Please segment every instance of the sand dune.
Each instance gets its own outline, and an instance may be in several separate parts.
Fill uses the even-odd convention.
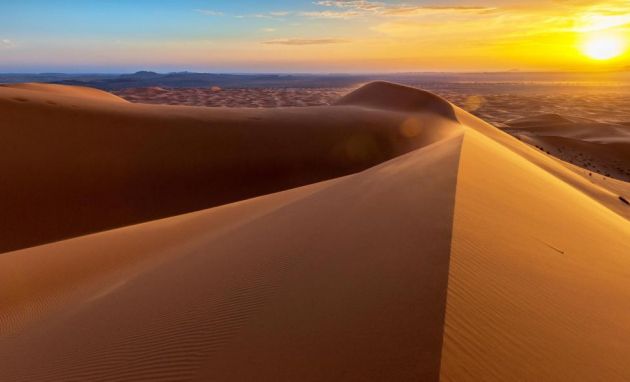
[[[3,97],[13,101],[21,102],[42,101],[43,98],[50,105],[57,105],[55,101],[61,99],[67,103],[69,98],[79,98],[82,102],[95,100],[100,103],[108,101],[113,102],[128,102],[123,99],[107,92],[92,88],[51,84],[29,83],[24,83],[20,84],[6,84],[0,85],[3,91]]]
[[[508,126],[505,130],[526,142],[563,160],[587,169],[594,173],[630,182],[630,127],[621,124],[603,123],[583,118],[570,118],[555,114],[547,114],[533,117],[516,119],[507,122]]]
[[[437,124],[427,123],[421,134],[411,131],[404,135],[399,129],[404,123],[413,124],[413,116],[385,109],[367,110],[355,106],[261,110],[244,110],[140,105],[121,102],[114,96],[95,90],[85,91],[93,97],[77,97],[81,90],[71,86],[63,95],[56,94],[64,87],[41,85],[47,91],[35,92],[30,84],[27,90],[20,87],[0,87],[0,110],[3,128],[0,132],[0,169],[4,175],[0,184],[3,194],[0,204],[4,217],[0,222],[0,251],[6,251],[228,203],[356,172],[430,143],[445,131]],[[428,120],[439,118],[434,112]]]
[[[627,380],[630,330],[624,317],[630,314],[630,207],[618,199],[629,189],[623,182],[596,182],[585,170],[558,160],[502,132],[430,93],[382,82],[370,84],[346,96],[335,106],[291,109],[229,110],[144,105],[81,99],[73,89],[66,95],[16,88],[0,88],[3,171],[10,175],[3,183],[3,218],[4,249],[21,249],[0,255],[0,360],[0,380],[19,381],[151,381],[440,380]],[[70,239],[29,248],[23,247],[66,237]],[[117,226],[122,227],[98,233],[83,234]]]
[[[505,88],[506,84],[441,84],[428,82],[413,84],[418,88],[428,86],[439,95],[446,97],[455,104],[526,142],[562,160],[587,169],[600,181],[599,175],[630,182],[630,157],[630,125],[623,121],[629,118],[627,111],[629,102],[620,94],[603,91],[595,86],[586,91],[582,88],[568,89],[537,89],[538,94],[528,94],[537,87],[532,84]],[[210,88],[162,88],[150,87],[125,89],[113,92],[131,102],[158,104],[221,107],[262,108],[333,105],[351,89],[346,88],[249,88],[227,89],[217,92]],[[405,107],[397,102],[401,96],[393,96],[391,108]]]
[[[623,381],[630,376],[627,358],[630,352],[627,321],[621,318],[630,313],[627,302],[630,295],[627,281],[630,274],[630,223],[591,196],[593,191],[555,176],[546,168],[558,165],[554,159],[535,154],[525,158],[483,134],[492,127],[479,124],[466,133],[462,147],[456,198],[442,362],[442,381],[474,380],[538,380]]]

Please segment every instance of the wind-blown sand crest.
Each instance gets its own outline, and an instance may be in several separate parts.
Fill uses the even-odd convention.
[[[626,186],[595,183],[582,170],[544,154],[429,93],[381,82],[366,85],[330,107],[254,110],[224,110],[130,104],[105,97],[85,99],[73,88],[62,96],[42,89],[0,88],[2,119],[3,171],[8,175],[2,188],[5,211],[3,248],[17,250],[0,255],[0,360],[0,380],[29,381],[355,380],[622,380],[630,378],[630,329],[623,317],[630,315],[630,208],[618,199]]]

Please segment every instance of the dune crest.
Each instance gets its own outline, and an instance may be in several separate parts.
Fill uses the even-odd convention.
[[[414,88],[382,81],[376,81],[367,84],[341,98],[335,105],[353,105],[392,110],[397,110],[407,112],[423,112],[434,113],[455,121],[457,120],[454,110],[454,106],[442,98],[432,93]]]
[[[151,199],[146,210],[161,208],[162,220],[139,214],[111,220],[128,226],[82,236],[69,222],[63,232],[76,238],[0,254],[1,301],[0,320],[0,380],[21,381],[114,380],[259,381],[384,380],[410,381],[517,380],[622,380],[630,378],[630,328],[624,319],[630,294],[630,207],[620,202],[615,190],[590,181],[580,170],[544,154],[429,93],[381,82],[354,91],[336,106],[266,111],[132,105],[84,105],[86,118],[51,113],[62,122],[48,126],[39,118],[26,119],[21,108],[0,99],[15,126],[58,130],[91,149],[105,146],[84,171],[123,156],[125,165],[108,167],[102,186],[131,179],[110,174],[148,171],[175,180],[181,191],[161,194],[151,189],[160,183],[132,183]],[[172,198],[194,198],[193,212],[171,217]],[[64,129],[68,120],[82,126],[89,119],[96,138]],[[197,196],[191,180],[202,176],[214,179]],[[103,207],[111,208],[107,194],[91,194]],[[51,202],[63,200],[70,187],[49,196]],[[57,163],[61,169],[78,163],[70,156]],[[200,171],[176,177],[184,169],[201,167]],[[17,154],[7,169],[20,169]],[[104,219],[103,210],[82,212]],[[40,203],[33,192],[22,199]],[[128,151],[110,148],[130,142]],[[39,217],[56,212],[49,205]],[[217,188],[234,194],[220,198]],[[52,183],[39,183],[39,190],[50,188]],[[129,225],[141,217],[152,221]],[[217,206],[203,210],[208,199]],[[103,140],[109,134],[115,131],[115,140]],[[163,170],[173,160],[173,172]],[[115,157],[100,156],[114,149]]]
[[[21,92],[28,92],[37,99],[47,95],[58,97],[75,97],[84,100],[95,100],[101,102],[115,102],[126,103],[129,102],[111,93],[93,88],[89,88],[77,86],[34,83],[24,83],[20,84],[6,84],[0,85],[1,88],[13,89],[23,94],[29,94]]]

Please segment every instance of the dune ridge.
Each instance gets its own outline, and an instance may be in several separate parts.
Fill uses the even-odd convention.
[[[217,183],[234,193],[222,200],[214,187],[204,188],[191,208],[199,211],[170,217],[169,197],[193,194],[191,179],[204,174],[224,182],[226,171],[200,171],[190,178],[178,177],[182,193],[153,194],[164,218],[140,214],[107,222],[124,227],[86,235],[83,223],[69,218],[62,235],[48,233],[41,238],[78,237],[0,254],[0,279],[7,280],[0,292],[0,358],[6,361],[0,371],[0,379],[13,381],[252,380],[537,380],[622,380],[630,378],[628,366],[630,326],[618,318],[628,315],[630,248],[629,208],[619,201],[617,193],[625,187],[595,183],[579,169],[540,152],[431,94],[379,81],[356,90],[334,106],[300,109],[218,111],[197,108],[95,103],[81,104],[96,132],[115,126],[117,143],[131,139],[124,131],[133,129],[141,141],[150,139],[170,157],[193,155],[233,165],[240,182]],[[45,126],[41,119],[27,119],[11,99],[17,90],[0,90],[0,103],[14,125]],[[265,175],[252,175],[277,161],[303,164],[272,179],[273,187],[264,185]],[[84,125],[88,119],[72,117],[39,104],[27,106],[49,112],[48,117]],[[109,140],[84,141],[90,148],[107,147],[91,165],[111,160]],[[236,134],[255,135],[247,144],[229,135],[232,128]],[[164,163],[155,159],[139,166],[142,171]],[[224,145],[241,155],[214,154]],[[109,208],[106,195],[92,194],[93,198]],[[156,183],[133,183],[145,193]],[[173,140],[172,129],[191,140]],[[189,141],[208,140],[195,151]],[[118,179],[109,173],[103,186]],[[127,164],[140,160],[127,153]],[[60,167],[75,163],[63,157]],[[176,172],[160,171],[159,176],[172,176]],[[112,167],[113,174],[129,167]],[[8,244],[24,246],[25,240]]]
[[[453,121],[457,121],[453,105],[439,96],[429,92],[407,86],[381,81],[375,81],[369,83],[350,93],[344,96],[335,103],[337,105],[354,105],[403,111],[408,112],[425,112],[438,114]]]

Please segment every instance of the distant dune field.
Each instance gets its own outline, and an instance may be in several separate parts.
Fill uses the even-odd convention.
[[[595,137],[579,120],[542,133],[537,120],[516,120],[509,128],[520,129],[519,140],[431,93],[386,82],[372,82],[326,106],[282,108],[215,108],[137,104],[98,90],[70,86],[26,84],[0,87],[0,260],[0,381],[564,381],[621,381],[630,379],[630,204],[630,184],[593,173],[545,153],[562,138],[562,148],[573,138],[610,146],[626,140],[626,130],[602,126]],[[609,152],[627,168],[625,148]]]

